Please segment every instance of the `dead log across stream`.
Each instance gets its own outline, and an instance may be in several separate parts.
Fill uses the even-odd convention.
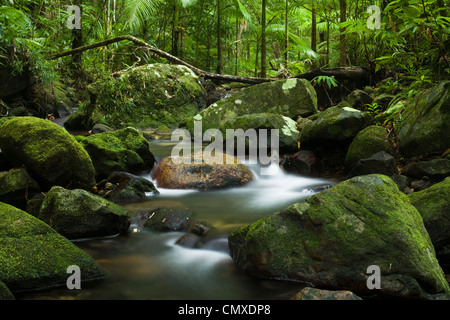
[[[56,54],[50,57],[51,60],[78,53],[117,42],[125,40],[131,41],[137,45],[145,47],[155,54],[168,60],[172,63],[183,65],[189,68],[200,77],[213,80],[227,82],[235,82],[251,84],[256,84],[278,80],[281,78],[267,78],[243,77],[220,74],[213,73],[205,71],[193,66],[186,62],[143,41],[135,37],[128,35],[123,35],[95,43],[79,47],[75,49]],[[333,76],[337,79],[344,79],[356,81],[361,80],[365,80],[370,78],[370,73],[368,69],[364,67],[348,67],[344,68],[322,69],[315,70],[292,77],[295,78],[302,78],[310,80],[317,76]]]

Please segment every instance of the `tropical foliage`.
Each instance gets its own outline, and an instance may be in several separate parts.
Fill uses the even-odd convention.
[[[2,63],[11,63],[18,72],[27,64],[37,75],[44,79],[56,77],[55,71],[62,70],[70,71],[73,57],[66,57],[57,61],[47,59],[51,54],[71,49],[77,36],[77,45],[93,43],[120,35],[131,34],[204,70],[244,76],[282,76],[301,73],[315,68],[336,67],[346,65],[363,65],[372,67],[376,71],[387,69],[405,73],[416,86],[449,77],[450,70],[449,43],[450,25],[449,10],[444,0],[397,0],[393,1],[341,0],[213,0],[79,0],[75,1],[33,0],[0,0],[0,43]],[[126,42],[120,42],[83,53],[80,69],[91,75],[108,73],[135,65],[161,60],[146,49]],[[68,5],[80,5],[82,12],[82,30],[72,30],[66,27],[72,13],[67,10]],[[380,10],[380,28],[370,28],[369,22],[374,12],[366,11],[370,5],[376,5]]]

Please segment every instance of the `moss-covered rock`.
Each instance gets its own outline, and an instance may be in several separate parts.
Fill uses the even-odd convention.
[[[65,129],[50,121],[33,117],[19,117],[5,122],[0,128],[0,148],[7,158],[10,163],[16,167],[20,167],[24,165],[28,171],[44,190],[49,190],[52,186],[57,185],[69,188],[74,188],[91,189],[95,184],[95,173],[93,164],[88,154],[85,150]]]
[[[345,160],[345,164],[348,169],[352,167],[358,160],[368,158],[377,153],[383,151],[387,152],[388,154],[395,155],[395,150],[393,146],[387,140],[387,132],[385,128],[380,126],[376,126],[372,125],[367,127],[359,132],[355,137],[349,147],[347,153]]]
[[[119,130],[95,134],[87,137],[81,136],[75,137],[82,145],[88,153],[92,160],[95,170],[97,180],[105,179],[112,173],[116,171],[122,171],[132,173],[150,172],[156,160],[150,150],[149,143],[139,131],[132,127],[128,127]]]
[[[230,119],[223,124],[220,129],[223,134],[223,139],[226,144],[226,134],[227,130],[234,130],[241,129],[245,132],[250,129],[254,129],[256,132],[256,138],[254,144],[257,149],[261,140],[259,136],[261,130],[267,129],[266,133],[262,133],[266,136],[267,146],[267,150],[271,150],[271,129],[277,129],[279,137],[278,142],[280,150],[284,152],[294,152],[298,150],[298,145],[299,133],[296,127],[296,122],[290,118],[278,114],[268,113],[258,113],[254,114],[249,114]]]
[[[53,187],[47,194],[40,208],[38,218],[45,222],[62,235],[69,239],[73,239],[112,236],[126,232],[130,225],[130,218],[127,210],[121,206],[81,189],[69,190],[59,187]]]
[[[435,247],[438,252],[450,246],[450,179],[445,180],[433,185],[427,189],[409,194],[408,197],[412,205],[416,207],[423,218],[425,226]]]
[[[296,120],[299,116],[306,117],[317,112],[317,98],[316,93],[310,82],[304,79],[286,79],[255,85],[244,89],[233,94],[229,97],[218,101],[199,113],[202,119],[202,126],[203,132],[209,129],[219,129],[226,122],[240,116],[256,113],[270,113],[282,115]],[[185,127],[192,135],[194,123],[193,118],[186,118],[180,126]]]
[[[204,154],[189,155],[181,157],[168,157],[161,160],[155,171],[153,176],[157,183],[157,188],[180,189],[196,189],[204,191],[243,186],[253,180],[253,175],[250,170],[235,157],[225,154],[216,153],[214,157]]]
[[[320,113],[317,119],[305,125],[301,133],[300,139],[302,146],[308,147],[323,142],[327,143],[344,142],[349,144],[361,130],[367,127],[371,119],[370,115],[354,108],[337,106],[335,107],[331,107]]]
[[[425,298],[448,297],[450,289],[435,255],[435,251],[420,215],[416,208],[411,205],[407,197],[399,191],[397,186],[389,177],[381,175],[369,175],[356,177],[342,182],[330,189],[320,192],[313,196],[252,224],[233,231],[229,237],[230,253],[239,268],[249,273],[260,277],[277,279],[306,281],[317,287],[326,289],[349,290],[361,296],[374,294],[407,298]],[[368,277],[367,270],[370,265],[379,266],[381,274],[381,288],[377,290],[370,290],[367,285]]]
[[[160,125],[165,125],[176,128],[182,119],[195,115],[200,110],[206,106],[206,92],[196,75],[188,68],[182,65],[160,64],[151,64],[132,68],[122,73],[116,78],[103,80],[91,86],[92,101],[69,117],[64,126],[71,130],[90,130],[96,122],[117,128],[129,126],[140,128],[158,127]]]
[[[436,153],[441,154],[450,147],[450,81],[443,81],[427,91],[414,106],[408,106],[401,129],[398,135],[400,151],[405,156],[409,157],[417,155]]]
[[[147,193],[155,194],[159,194],[159,192],[155,187],[152,182],[142,177],[137,176],[124,172],[113,172],[108,178],[103,180],[97,184],[97,194],[110,201],[117,203],[130,203],[143,201],[147,199]]]
[[[346,99],[349,104],[354,108],[356,109],[363,110],[367,109],[367,104],[371,104],[373,102],[373,98],[367,93],[364,91],[360,89],[356,89],[349,94]]]
[[[394,157],[384,151],[380,151],[368,158],[364,159],[360,159],[352,168],[348,174],[348,178],[360,175],[375,174],[381,174],[389,176],[393,176],[399,174],[397,163]]]
[[[421,178],[425,176],[432,180],[439,181],[450,175],[450,160],[437,158],[429,161],[424,161],[412,162],[404,167],[402,173],[407,176],[414,178]]]
[[[106,273],[90,256],[54,230],[45,223],[27,213],[7,204],[0,203],[0,280],[4,282],[12,292],[33,290],[59,286],[65,286],[68,278],[67,267],[75,265],[81,269],[81,281],[99,280],[106,277]]]
[[[19,168],[6,171],[0,172],[0,202],[7,203],[20,208],[25,209],[28,198],[31,198],[35,195],[40,192],[40,188],[36,181],[30,176],[25,168]]]

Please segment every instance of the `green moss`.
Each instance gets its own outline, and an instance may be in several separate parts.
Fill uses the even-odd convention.
[[[89,154],[94,165],[97,179],[104,179],[111,173],[115,171],[123,171],[133,173],[139,173],[147,170],[151,170],[155,160],[149,148],[149,144],[142,134],[134,128],[128,127],[116,131],[104,132],[92,135],[88,137],[77,137],[77,139],[83,146]]]
[[[96,123],[102,123],[117,128],[123,128],[129,126],[140,128],[157,127],[161,125],[176,127],[182,119],[195,115],[200,109],[206,107],[206,93],[195,74],[189,69],[183,66],[164,64],[152,64],[133,68],[113,79],[102,80],[92,86],[91,90],[97,98],[96,104],[88,106],[89,112],[80,111],[82,120],[73,121],[69,119],[67,124],[71,127],[77,125],[88,130]],[[79,116],[75,115],[74,120]]]
[[[393,146],[386,140],[387,132],[385,128],[378,126],[369,126],[358,133],[350,145],[346,155],[345,164],[348,168],[352,166],[359,160],[368,158],[377,153],[381,151],[384,151],[392,155],[396,154]]]
[[[77,187],[89,189],[95,184],[94,169],[90,157],[80,144],[64,129],[58,125],[50,121],[33,117],[19,117],[6,122],[0,129],[0,147],[10,163],[17,167],[25,165],[29,171],[42,187],[47,189],[54,185]]]
[[[415,192],[408,195],[408,197],[412,205],[416,207],[423,218],[424,223],[435,247],[438,249],[444,248],[450,244],[450,236],[449,232],[450,228],[450,201],[449,203],[450,195],[450,179],[446,179],[422,191]]]
[[[379,265],[383,277],[381,294],[393,294],[425,297],[429,294],[449,293],[450,289],[436,258],[433,246],[419,214],[404,194],[400,192],[391,178],[381,175],[359,176],[340,183],[332,188],[321,192],[301,202],[231,233],[229,239],[231,255],[239,267],[255,275],[272,278],[307,281],[319,286],[368,292],[365,282],[367,277],[364,273],[369,265]]]
[[[424,93],[414,105],[406,109],[404,116],[404,120],[398,135],[400,150],[404,156],[411,157],[411,156],[432,153],[443,153],[448,147],[450,127],[450,81],[441,81],[435,86]]]
[[[344,106],[344,107],[337,106],[335,107],[331,107],[320,113],[317,119],[307,124],[303,129],[300,139],[302,143],[308,143],[313,144],[322,141],[351,141],[357,134],[360,131],[369,125],[370,119],[370,115],[355,109]]]
[[[230,97],[222,99],[218,101],[199,113],[202,118],[203,132],[209,129],[218,129],[228,121],[238,117],[253,114],[260,114],[269,113],[281,115],[291,118],[305,117],[313,114],[317,112],[317,98],[316,93],[310,82],[302,78],[295,81],[290,81],[288,85],[289,89],[284,90],[283,85],[286,89],[286,80],[281,80],[255,85],[234,93]],[[193,116],[183,120],[182,124],[192,134],[194,125]]]
[[[0,203],[0,269],[1,279],[12,291],[25,290],[32,290],[61,285],[65,285],[67,278],[67,268],[71,265],[78,265],[82,271],[82,280],[91,280],[103,278],[107,275],[95,262],[90,256],[57,233],[45,223],[24,212],[9,205]]]

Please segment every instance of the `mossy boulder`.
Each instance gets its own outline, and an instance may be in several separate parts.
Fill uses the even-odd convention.
[[[407,298],[448,298],[450,289],[443,272],[435,256],[435,251],[421,217],[417,210],[389,177],[382,175],[367,175],[346,180],[330,188],[252,224],[235,230],[229,235],[230,254],[240,269],[259,277],[284,280],[305,281],[319,288],[335,290],[349,290],[361,296],[372,295]],[[379,266],[381,274],[381,288],[377,290],[370,290],[367,285],[370,276],[367,272],[368,267],[373,265]]]
[[[348,170],[359,160],[368,158],[377,153],[383,151],[387,152],[388,154],[395,155],[395,150],[394,148],[387,139],[388,133],[384,127],[372,125],[367,127],[359,132],[355,137],[348,148],[345,160],[345,164]]]
[[[18,117],[5,122],[0,128],[0,148],[10,163],[15,167],[25,166],[27,170],[45,191],[56,185],[71,188],[91,189],[95,184],[95,172],[91,159],[85,149],[63,128],[51,121],[32,117]]]
[[[151,181],[143,177],[136,176],[125,172],[113,172],[108,178],[103,180],[97,184],[97,194],[110,201],[117,203],[130,203],[143,201],[147,199],[147,193],[154,195],[159,193],[159,192]]]
[[[403,116],[404,120],[398,135],[400,151],[404,156],[409,157],[419,155],[436,153],[441,154],[450,147],[450,81],[442,81],[435,86],[427,91],[413,106],[409,106]]]
[[[407,176],[414,178],[422,178],[426,176],[430,179],[435,181],[439,181],[450,175],[450,160],[446,159],[438,158],[428,161],[424,161],[412,162],[404,167],[402,173]]]
[[[317,119],[306,124],[303,128],[300,139],[302,147],[314,146],[315,144],[324,142],[327,143],[337,143],[335,142],[350,144],[351,142],[360,131],[369,125],[371,118],[369,114],[350,107],[339,105],[335,107],[331,107],[320,113]]]
[[[69,276],[67,272],[68,266],[77,265],[81,271],[81,282],[103,279],[107,276],[105,272],[90,256],[54,230],[45,223],[21,210],[4,203],[0,203],[0,280],[13,292],[34,290],[61,286],[65,287]]]
[[[0,202],[8,203],[16,207],[20,207],[21,209],[25,209],[28,198],[31,198],[35,195],[40,192],[40,188],[37,182],[30,176],[25,168],[10,169],[12,170],[0,172]]]
[[[385,175],[390,176],[398,175],[399,174],[397,163],[394,157],[388,153],[384,151],[380,151],[368,158],[364,159],[360,159],[352,168],[348,174],[348,178],[355,177],[353,176],[372,174],[376,173]]]
[[[409,194],[408,197],[412,205],[417,208],[417,209],[423,218],[424,224],[437,251],[441,251],[450,246],[450,178],[435,184],[424,190]]]
[[[209,129],[219,129],[225,122],[240,116],[256,113],[270,113],[282,115],[296,120],[300,116],[305,117],[317,113],[317,96],[315,91],[310,82],[304,79],[286,79],[256,85],[246,88],[218,101],[199,113],[202,120],[202,126],[203,132]],[[186,128],[189,132],[193,133],[194,120],[192,117],[184,120],[180,125]]]
[[[356,109],[363,110],[367,109],[367,104],[371,104],[373,102],[373,98],[366,92],[360,89],[356,89],[349,94],[346,99],[349,104],[354,108]]]
[[[101,197],[80,189],[68,190],[61,187],[53,187],[47,194],[40,208],[38,218],[45,222],[59,233],[69,239],[74,239],[98,237],[113,236],[127,232],[130,225],[130,218],[127,210],[121,206],[105,199]]]
[[[157,63],[132,68],[121,73],[115,78],[103,80],[91,85],[91,102],[70,116],[64,126],[70,130],[90,130],[94,124],[101,123],[116,128],[122,128],[128,126],[139,128],[155,128],[161,125],[176,127],[182,119],[195,115],[200,110],[206,106],[206,92],[196,75],[187,67],[181,65],[161,64]]]
[[[202,153],[178,157],[169,156],[161,160],[152,177],[156,180],[157,188],[178,189],[195,189],[204,191],[211,190],[215,190],[233,187],[239,187],[247,184],[253,180],[253,175],[250,170],[235,157],[225,154],[217,153],[213,156]]]
[[[255,147],[258,148],[261,141],[260,134],[263,134],[267,140],[267,150],[271,150],[271,130],[273,129],[278,130],[278,138],[277,140],[279,149],[283,152],[294,152],[298,150],[298,145],[299,133],[296,127],[296,122],[290,118],[278,114],[268,113],[257,113],[255,114],[249,114],[230,119],[223,124],[220,129],[223,135],[223,139],[226,144],[227,138],[226,136],[227,130],[231,130],[236,133],[236,130],[241,129],[245,132],[248,130],[255,130],[256,138],[253,142]],[[265,132],[259,130],[266,130]]]
[[[83,136],[77,136],[76,138],[89,154],[95,168],[96,176],[97,180],[105,179],[112,173],[116,171],[122,171],[135,174],[145,172],[150,172],[155,162],[155,158],[151,152],[148,140],[137,130],[131,127],[127,127],[116,131],[104,132],[85,137]]]

